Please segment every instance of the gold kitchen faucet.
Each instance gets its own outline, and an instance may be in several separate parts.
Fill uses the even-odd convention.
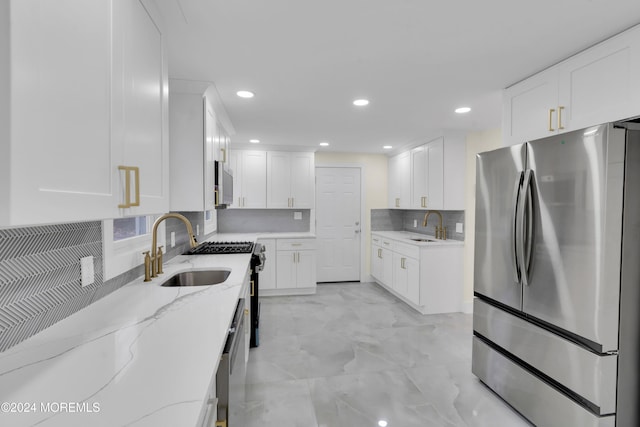
[[[158,218],[154,223],[152,229],[152,244],[151,251],[142,252],[145,256],[145,277],[144,281],[147,282],[158,275],[163,273],[162,265],[163,263],[163,259],[162,246],[157,248],[157,229],[159,224],[167,218],[173,218],[178,219],[185,223],[191,248],[195,248],[197,244],[190,221],[183,215],[176,213],[167,213]]]
[[[438,239],[446,240],[446,227],[443,227],[443,220],[442,215],[439,211],[435,210],[430,210],[425,213],[423,223],[423,227],[427,226],[429,216],[433,213],[437,214],[439,218],[439,225],[435,226],[435,238]]]

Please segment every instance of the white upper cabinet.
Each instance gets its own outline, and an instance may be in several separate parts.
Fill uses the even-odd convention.
[[[291,186],[291,207],[296,208],[306,208],[310,209],[314,207],[315,203],[315,158],[314,153],[304,152],[293,152],[291,155],[291,176],[290,180]]]
[[[111,21],[114,11],[112,2],[79,0],[67,2],[63,8],[57,2],[29,0],[3,1],[0,27],[8,30],[9,40],[2,40],[0,67],[2,112],[0,116],[2,137],[0,162],[2,194],[0,221],[2,225],[33,224],[108,217],[113,212],[115,192],[112,183],[112,145],[115,141],[111,132]]]
[[[267,151],[267,208],[301,208],[310,209],[314,207],[315,191],[315,173],[314,154],[307,152],[291,152]]]
[[[410,152],[407,151],[389,158],[388,167],[388,184],[389,208],[410,208],[411,184],[410,166],[411,162]]]
[[[113,134],[119,144],[114,144],[113,159],[120,165],[139,168],[138,185],[139,206],[133,206],[119,210],[118,215],[140,215],[165,212],[169,210],[169,186],[168,71],[165,44],[158,16],[153,14],[155,9],[138,1],[118,0],[114,22],[114,45],[121,55],[114,55],[114,86],[117,90],[114,95]],[[119,171],[114,184],[120,188],[126,188],[126,172]]]
[[[216,151],[214,144],[220,132],[220,127],[213,105],[213,99],[217,96],[214,88],[210,83],[175,79],[170,79],[170,141],[171,211],[212,211],[210,215],[215,216],[215,159]],[[208,227],[207,232],[215,230],[215,227]],[[215,224],[214,217],[210,223]]]
[[[5,202],[0,208],[0,225],[20,225],[89,220],[163,211],[168,208],[167,68],[161,27],[140,1],[103,1],[69,0],[62,8],[58,3],[41,0],[3,1],[0,23],[7,36],[0,41],[0,95],[0,195]],[[125,199],[127,177],[129,182],[129,201]],[[129,209],[119,209],[117,205],[129,205]]]
[[[424,145],[411,150],[410,154],[411,158],[411,163],[409,172],[411,181],[411,208],[432,208],[442,209],[444,205],[444,201],[443,150],[443,138],[439,138]]]
[[[448,132],[444,136],[436,138],[423,145],[389,158],[388,182],[389,208],[417,209],[464,210],[465,146],[465,140],[462,135]]]
[[[266,208],[266,203],[267,185],[266,181],[267,171],[267,152],[254,150],[231,150],[229,156],[230,166],[233,172],[234,180],[234,198],[233,203],[229,208]]]
[[[620,120],[640,114],[640,82],[637,78],[640,72],[640,27],[635,27],[603,42],[525,80],[505,90],[503,101],[503,138],[506,146],[611,121]]]

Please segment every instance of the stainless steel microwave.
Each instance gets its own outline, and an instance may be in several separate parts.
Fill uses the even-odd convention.
[[[223,209],[233,203],[233,175],[231,170],[223,163],[215,160],[215,201],[216,209]]]

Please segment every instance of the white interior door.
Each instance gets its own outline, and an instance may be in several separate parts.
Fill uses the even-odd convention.
[[[360,168],[354,167],[317,167],[316,172],[316,232],[318,248],[317,282],[360,281],[361,218],[361,184]]]

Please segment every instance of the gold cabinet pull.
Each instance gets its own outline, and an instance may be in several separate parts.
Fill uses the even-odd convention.
[[[128,208],[136,206],[140,206],[140,178],[139,168],[134,166],[125,166],[121,165],[117,167],[119,171],[125,171],[125,203],[118,205],[118,208]],[[134,172],[135,201],[131,202],[131,172]]]
[[[224,148],[222,148],[220,149],[223,155],[223,159],[222,162],[225,163],[227,162],[227,158],[226,149]]]
[[[563,130],[564,128],[562,124],[562,110],[566,107],[562,106],[559,106],[558,109],[558,128],[559,130]]]
[[[378,249],[378,258],[382,258],[382,250],[380,249]]]
[[[395,200],[395,207],[400,207],[400,200],[401,199],[397,198]]]
[[[214,206],[217,207],[219,206],[219,192],[218,190],[214,190],[215,199]]]
[[[215,422],[215,427],[227,427],[227,421],[225,420],[219,420]]]
[[[551,132],[555,131],[555,130],[552,126],[552,117],[553,113],[557,110],[553,109],[549,109],[549,120],[548,125],[549,123],[549,129],[547,129]]]
[[[250,296],[254,296],[255,287],[255,283],[253,280],[251,282],[250,280],[251,288]]]
[[[406,269],[405,264],[406,258],[401,258],[401,267],[402,269]]]

